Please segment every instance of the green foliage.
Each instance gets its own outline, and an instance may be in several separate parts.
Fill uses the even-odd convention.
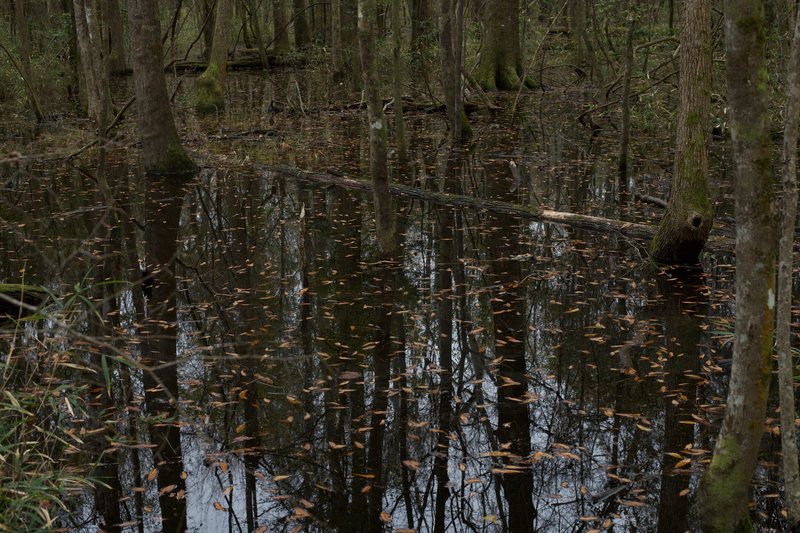
[[[69,93],[77,92],[77,82],[72,68],[78,59],[71,56],[70,45],[70,19],[67,14],[49,16],[43,21],[35,21],[30,24],[32,84],[36,90],[45,113],[57,111],[62,112],[64,99]],[[27,99],[22,76],[4,51],[0,53],[0,107],[16,111],[28,109]],[[18,66],[20,57],[15,36],[10,22],[3,18],[0,22],[0,39]]]
[[[27,339],[25,323],[39,318],[38,327],[73,328],[98,314],[88,297],[89,289],[77,284],[73,293],[61,299],[51,298],[44,309],[16,323],[15,327],[0,332],[0,342],[4,356],[0,364],[0,531],[49,531],[57,527],[59,517],[69,512],[70,500],[97,484],[85,467],[95,458],[86,457],[87,444],[82,432],[81,422],[90,418],[86,403],[89,386],[85,380],[73,379],[76,375],[102,374],[106,390],[110,389],[111,379],[108,357],[102,354],[100,370],[92,369],[78,352],[65,349],[62,338],[51,330],[43,341]]]

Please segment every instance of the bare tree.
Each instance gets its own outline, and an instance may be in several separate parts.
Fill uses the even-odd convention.
[[[651,244],[653,255],[659,260],[670,263],[696,263],[708,237],[712,223],[712,214],[708,191],[708,153],[711,77],[711,2],[707,0],[688,0],[682,3],[683,25],[679,55],[679,67],[680,71],[678,121],[672,189],[667,208]]]
[[[194,171],[196,167],[183,149],[175,125],[170,104],[162,62],[163,52],[161,38],[161,31],[155,3],[145,0],[132,0],[128,3],[129,25],[131,33],[131,44],[139,133],[142,143],[142,160],[145,171],[149,173],[182,173]]]
[[[784,113],[784,132],[782,162],[783,195],[781,205],[781,224],[780,228],[776,333],[776,346],[779,370],[778,377],[780,405],[782,459],[783,463],[785,504],[788,510],[788,522],[795,530],[800,524],[800,473],[798,464],[797,434],[794,420],[796,415],[794,380],[794,369],[790,338],[791,324],[793,249],[797,211],[797,160],[798,124],[800,117],[800,16],[796,16],[794,32],[788,66],[786,107]]]
[[[388,254],[395,249],[394,226],[394,217],[389,187],[387,163],[387,141],[386,124],[379,84],[378,67],[375,57],[376,29],[376,7],[375,0],[358,0],[358,24],[362,71],[368,111],[370,158],[370,173],[373,185],[373,200],[375,208],[376,230],[381,253]]]
[[[748,513],[750,482],[756,462],[763,431],[772,366],[773,313],[775,304],[774,279],[776,236],[772,202],[771,149],[767,103],[768,90],[766,76],[765,32],[763,4],[746,0],[727,0],[725,4],[727,86],[731,113],[731,127],[735,175],[736,249],[736,314],[733,361],[725,415],[710,465],[702,477],[698,494],[701,519],[705,532],[726,532],[751,529]]]

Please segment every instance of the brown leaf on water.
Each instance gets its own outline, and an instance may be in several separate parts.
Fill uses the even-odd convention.
[[[406,460],[402,461],[403,464],[410,469],[416,471],[419,469],[420,465],[418,461],[409,459],[410,460]]]

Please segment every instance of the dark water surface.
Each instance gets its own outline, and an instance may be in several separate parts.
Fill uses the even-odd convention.
[[[265,82],[255,75],[231,76],[234,96],[221,121],[191,122],[190,146],[205,152],[202,172],[186,180],[145,178],[136,172],[134,150],[110,150],[105,185],[93,165],[33,162],[4,170],[0,281],[40,283],[61,294],[84,294],[97,312],[76,305],[62,320],[29,325],[15,334],[15,353],[44,378],[56,371],[35,358],[45,345],[98,370],[93,374],[61,368],[59,380],[88,380],[87,408],[106,417],[103,464],[118,464],[120,517],[130,530],[160,531],[159,493],[168,478],[186,486],[175,502],[185,502],[190,531],[350,531],[433,530],[438,520],[443,531],[680,531],[697,529],[692,504],[703,462],[709,459],[727,387],[733,307],[732,257],[706,256],[703,272],[661,271],[648,261],[644,245],[615,234],[594,233],[479,211],[395,199],[401,251],[388,259],[378,252],[369,195],[311,185],[252,166],[276,162],[355,176],[366,166],[368,151],[362,113],[328,104],[338,88],[302,86],[302,110],[291,79]],[[506,115],[477,117],[476,141],[467,151],[446,151],[441,115],[418,111],[409,114],[410,163],[391,162],[392,179],[429,189],[641,222],[657,221],[658,208],[636,203],[633,192],[667,195],[671,133],[638,137],[635,178],[621,183],[615,173],[616,142],[581,128],[574,119],[581,94],[548,93],[524,98],[521,125],[509,129]],[[762,529],[781,528],[779,437],[766,433],[756,480],[754,516]],[[83,494],[61,525],[87,531],[96,528],[95,497]],[[719,216],[731,213],[723,171],[716,169],[712,188]],[[169,409],[179,404],[180,433],[167,419],[149,431],[145,413]],[[110,356],[111,405],[100,406],[104,386],[101,355]],[[178,449],[155,466],[149,443]],[[89,431],[97,422],[75,418],[67,422]],[[508,166],[514,160],[523,177],[517,184]],[[143,294],[138,281],[145,266],[150,274]]]

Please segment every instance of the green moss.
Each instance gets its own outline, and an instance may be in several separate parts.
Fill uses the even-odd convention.
[[[207,115],[218,111],[224,108],[224,89],[222,81],[221,71],[218,65],[214,63],[210,63],[207,68],[201,76],[197,78],[192,91],[192,96],[193,106],[196,112],[201,115]]]
[[[702,479],[700,493],[700,512],[704,531],[721,533],[754,531],[746,511],[741,516],[736,510],[746,509],[746,501],[750,479],[742,467],[743,460],[741,447],[734,437],[729,435],[722,439],[718,444],[710,465]]]
[[[176,135],[174,139],[169,142],[165,148],[163,156],[156,165],[145,170],[150,174],[170,175],[189,174],[195,172],[198,168],[184,149]]]

